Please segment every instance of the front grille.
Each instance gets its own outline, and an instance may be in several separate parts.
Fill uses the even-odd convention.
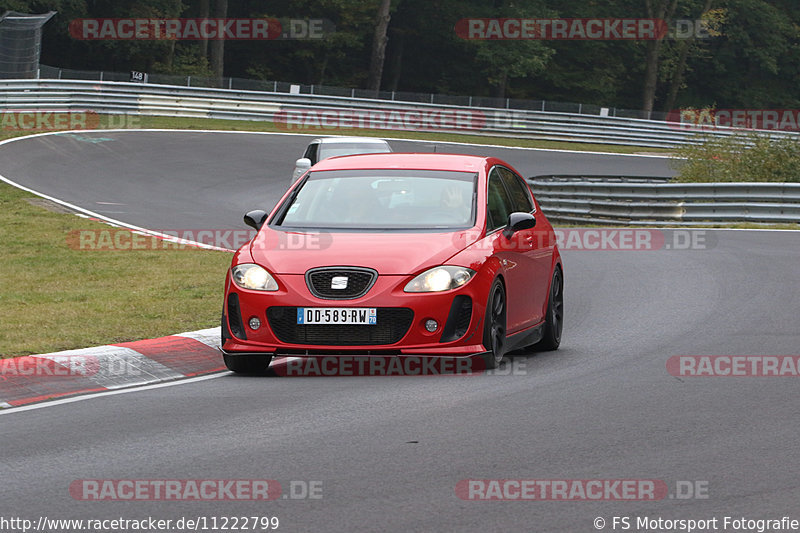
[[[376,313],[377,317],[375,325],[343,325],[297,324],[297,307],[276,306],[267,309],[267,317],[270,327],[281,342],[294,344],[340,346],[386,345],[393,344],[401,340],[409,329],[413,321],[414,313],[410,308],[377,308]]]
[[[310,270],[306,274],[306,282],[311,293],[320,298],[327,299],[353,299],[363,296],[372,286],[377,278],[377,272],[373,269],[353,267],[324,267]],[[332,288],[337,285],[333,282],[345,280],[347,285],[343,288]]]

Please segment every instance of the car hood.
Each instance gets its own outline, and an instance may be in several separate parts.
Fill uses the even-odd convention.
[[[382,274],[409,275],[426,268],[442,264],[455,254],[476,240],[475,232],[471,230],[442,233],[418,232],[411,233],[377,232],[313,232],[277,231],[265,226],[251,243],[251,253],[254,260],[276,274],[303,274],[311,268],[327,266],[356,266],[372,268]]]

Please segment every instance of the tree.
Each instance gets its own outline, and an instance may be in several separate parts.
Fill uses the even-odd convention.
[[[663,110],[668,112],[674,108],[678,93],[683,86],[684,76],[687,66],[687,62],[691,49],[696,49],[700,46],[696,33],[690,38],[681,39],[678,49],[677,59],[671,79],[670,86]],[[707,16],[713,5],[713,0],[704,0],[702,10],[695,20],[702,20],[709,37],[717,37],[722,34],[717,30],[719,19],[714,20],[711,16]]]
[[[208,18],[210,14],[210,0],[199,0],[199,18]],[[208,39],[204,38],[201,42],[201,52],[203,57],[208,57],[208,53],[209,43]]]
[[[659,70],[660,50],[664,39],[662,38],[647,41],[646,47],[645,68],[642,102],[643,118],[648,118],[653,109],[657,86]],[[679,0],[645,0],[646,17],[653,19],[659,19],[663,21],[671,21]]]
[[[224,56],[225,42],[224,38],[220,38],[213,40],[210,44],[210,66],[214,76],[217,80],[218,84],[222,84],[222,78],[224,74]],[[214,18],[226,18],[228,11],[228,0],[214,0]]]
[[[377,13],[376,20],[367,86],[367,90],[372,90],[377,93],[380,89],[382,75],[387,41],[387,31],[390,19],[390,14],[391,0],[380,0]]]

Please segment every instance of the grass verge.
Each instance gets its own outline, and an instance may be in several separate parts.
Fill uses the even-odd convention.
[[[0,182],[0,273],[0,357],[34,354],[143,339],[217,326],[222,305],[223,280],[231,259],[230,254],[187,247],[180,249],[94,251],[77,249],[68,243],[69,232],[75,230],[109,229],[107,225],[70,214],[57,213],[31,204],[25,199],[35,196]]]

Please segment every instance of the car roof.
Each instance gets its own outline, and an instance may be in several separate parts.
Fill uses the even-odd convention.
[[[438,170],[477,172],[486,165],[487,160],[495,158],[471,155],[432,153],[383,153],[377,154],[350,155],[334,157],[321,161],[313,167],[313,171],[330,170],[383,169],[397,169]]]
[[[387,144],[385,140],[377,138],[363,137],[327,137],[323,138],[318,138],[311,142],[318,142],[324,144],[347,143],[382,144]]]

